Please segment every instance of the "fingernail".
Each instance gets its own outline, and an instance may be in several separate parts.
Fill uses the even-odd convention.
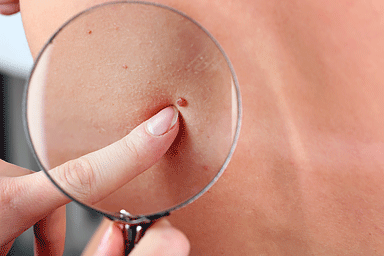
[[[151,135],[158,136],[162,135],[169,131],[176,123],[178,118],[178,111],[175,107],[171,106],[166,108],[162,110],[154,116],[147,121],[146,126],[147,130]]]

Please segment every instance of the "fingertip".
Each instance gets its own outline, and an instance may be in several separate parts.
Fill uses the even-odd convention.
[[[185,256],[189,255],[190,249],[190,243],[186,235],[176,228],[171,225],[169,221],[162,219],[153,225],[146,233],[146,234],[140,241],[130,255],[132,256],[145,255],[178,255]]]
[[[185,234],[178,229],[172,226],[170,226],[164,231],[170,233],[166,235],[166,236],[168,244],[167,246],[170,250],[170,254],[166,254],[169,255],[173,255],[173,254],[177,255],[181,255],[185,256],[189,255],[190,251],[190,244],[189,240]]]
[[[154,224],[153,225],[152,227],[170,227],[173,225],[165,218],[163,218],[161,219]]]
[[[10,4],[0,5],[0,14],[5,15],[10,15],[18,13],[20,11],[20,7],[19,3],[14,3]]]
[[[82,255],[83,256],[109,255],[112,256],[116,255],[117,256],[123,255],[124,249],[124,241],[121,229],[118,224],[108,219],[104,219],[90,241],[87,246]]]
[[[173,106],[168,106],[170,107],[165,108],[160,111],[146,122],[146,129],[147,133],[153,136],[160,136],[165,134],[173,129],[178,122],[178,118],[179,112],[177,108]]]

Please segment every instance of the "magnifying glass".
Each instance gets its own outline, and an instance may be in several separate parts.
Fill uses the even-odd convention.
[[[145,2],[112,2],[93,7],[75,16],[60,28],[46,44],[35,62],[24,98],[25,120],[27,135],[39,165],[59,189],[73,200],[125,225],[126,255],[130,252],[149,226],[158,219],[192,202],[209,189],[223,173],[234,151],[240,130],[241,110],[240,93],[236,76],[229,60],[216,40],[199,24],[184,14],[167,6]],[[48,170],[106,146],[124,137],[135,127],[164,108],[172,105],[178,108],[180,115],[180,126],[178,135],[166,154],[153,166],[100,202],[90,205],[64,190],[60,181],[49,175]]]

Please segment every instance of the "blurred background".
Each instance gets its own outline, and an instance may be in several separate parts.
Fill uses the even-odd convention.
[[[0,141],[2,146],[0,149],[0,158],[8,162],[36,171],[40,170],[39,169],[29,148],[24,131],[22,119],[22,98],[29,74],[33,64],[33,60],[28,47],[21,21],[20,14],[9,16],[0,16],[0,82],[1,86],[0,95],[1,108],[0,109],[2,116],[0,130]],[[74,203],[70,203],[67,207],[67,228],[65,252],[64,255],[80,255],[90,238],[91,238],[102,218],[98,213],[87,210]],[[29,255],[33,255],[33,232],[30,228],[16,240],[12,248],[8,254],[10,256]]]

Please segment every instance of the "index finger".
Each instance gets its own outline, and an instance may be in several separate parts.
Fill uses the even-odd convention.
[[[48,172],[67,193],[82,202],[92,204],[104,198],[157,162],[169,148],[178,133],[178,113],[175,107],[167,107],[149,120],[140,125],[124,138],[100,150],[64,164]],[[7,226],[11,234],[0,234],[0,241],[7,241],[6,236],[9,237],[29,227],[59,207],[71,201],[59,191],[49,180],[45,173],[40,172],[16,178],[0,179],[0,188],[4,188],[4,193],[0,193],[0,201],[5,214],[1,216],[1,224]],[[25,220],[16,227],[14,225],[16,219]]]

